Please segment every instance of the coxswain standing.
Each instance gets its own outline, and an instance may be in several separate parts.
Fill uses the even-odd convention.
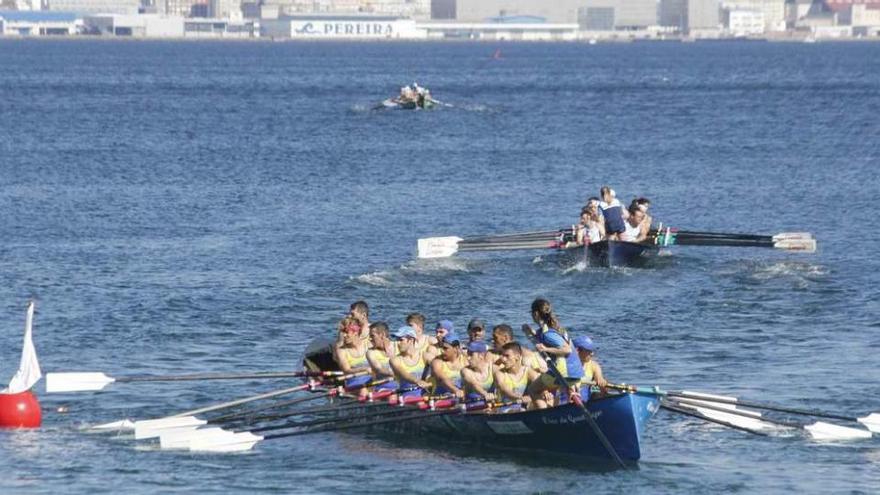
[[[417,346],[418,337],[415,330],[409,326],[404,326],[395,331],[392,335],[397,344],[398,354],[390,359],[390,365],[404,397],[419,396],[432,385],[424,379],[426,372],[426,365],[422,353]]]
[[[370,366],[367,360],[367,350],[365,342],[360,338],[361,330],[359,322],[354,318],[350,316],[343,319],[340,323],[340,332],[342,336],[342,342],[337,344],[334,349],[334,356],[341,370],[346,374],[350,374],[365,371],[370,371]],[[345,388],[353,389],[363,385],[370,381],[371,375],[367,375],[345,379]],[[360,387],[359,395],[366,396],[367,388]]]
[[[431,374],[429,380],[433,383],[432,394],[436,395],[451,394],[460,399],[464,397],[464,393],[462,389],[461,374],[462,369],[468,364],[461,352],[460,341],[455,333],[449,332],[440,344],[440,355],[431,362]]]
[[[529,382],[539,379],[540,373],[528,367],[523,364],[523,349],[517,342],[508,342],[501,347],[500,360],[501,364],[495,371],[495,390],[501,400],[507,402],[521,402],[527,406],[532,400],[526,393]]]
[[[395,377],[390,365],[390,360],[398,353],[396,344],[390,339],[388,325],[382,321],[371,324],[370,329],[370,337],[372,346],[367,352],[366,356],[371,369],[373,378],[377,380]],[[398,386],[396,382],[391,381],[378,385],[376,389],[385,389],[396,390]]]
[[[466,401],[470,402],[483,400],[487,402],[491,402],[495,400],[494,387],[494,376],[492,364],[488,357],[488,347],[483,341],[475,341],[467,345],[468,362],[468,366],[461,370],[461,375]]]
[[[612,240],[618,240],[620,234],[625,231],[625,226],[624,221],[627,215],[626,212],[617,198],[615,191],[608,186],[601,186],[600,193],[601,200],[599,204],[605,223],[605,228],[607,239]]]
[[[582,365],[583,372],[583,376],[580,383],[580,395],[584,402],[588,401],[590,397],[590,393],[592,385],[597,385],[600,389],[602,394],[606,393],[607,382],[603,374],[602,369],[598,362],[594,360],[595,346],[591,338],[587,336],[578,336],[572,340],[572,344],[577,351],[579,359]]]
[[[531,314],[534,322],[540,326],[536,334],[537,340],[536,349],[554,359],[555,367],[566,381],[566,386],[574,386],[579,383],[583,375],[583,369],[576,353],[572,347],[567,331],[562,327],[553,311],[549,301],[539,298],[534,301],[531,308]],[[555,392],[561,387],[553,373],[548,372],[542,374],[539,378],[529,384],[528,393],[531,397],[534,407],[541,409],[549,406],[545,392]],[[568,393],[570,390],[563,390],[562,393]]]

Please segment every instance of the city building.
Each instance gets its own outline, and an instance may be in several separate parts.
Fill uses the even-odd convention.
[[[9,36],[32,36],[75,35],[81,31],[83,23],[78,14],[67,12],[23,11],[0,11],[0,35]]]
[[[786,29],[785,10],[785,0],[721,0],[721,9],[729,11],[749,11],[762,13],[764,21],[764,30],[769,32],[774,31],[783,31]],[[748,16],[743,14],[741,19],[745,21]]]
[[[540,18],[528,16],[495,17],[486,22],[477,23],[469,22],[439,22],[435,21],[416,24],[417,29],[421,31],[423,36],[430,39],[461,39],[494,40],[539,41],[557,41],[576,40],[579,35],[579,26],[575,23],[546,23]]]
[[[724,10],[725,26],[731,36],[742,37],[759,35],[765,33],[765,20],[764,13],[759,11],[745,10]]]
[[[717,31],[720,25],[719,4],[718,0],[687,0],[687,20],[688,32],[693,36],[697,31],[701,37],[712,35],[712,31]]]
[[[584,0],[458,0],[455,6],[456,20],[460,22],[484,22],[488,19],[497,17],[518,16],[533,16],[542,18],[551,23],[578,23],[578,9],[584,5]]]
[[[581,6],[577,9],[578,15],[577,22],[583,30],[599,31],[622,30],[632,30],[645,29],[659,24],[658,11],[656,0],[581,0]]]
[[[276,38],[309,39],[416,39],[425,37],[425,33],[416,28],[416,23],[413,19],[385,16],[374,16],[364,15],[350,16],[328,15],[280,15],[274,19],[263,19],[261,25],[261,35]]]
[[[97,35],[129,37],[168,38],[178,38],[183,37],[184,33],[183,25],[184,19],[179,16],[166,17],[155,14],[127,15],[110,14],[87,15],[83,18],[85,34]]]
[[[659,24],[662,26],[673,28],[682,34],[687,31],[688,22],[687,13],[687,0],[660,0],[658,10]]]
[[[100,13],[119,14],[137,14],[140,4],[140,0],[49,0],[46,4],[47,10],[51,11],[66,12],[73,12],[83,14],[96,14]]]

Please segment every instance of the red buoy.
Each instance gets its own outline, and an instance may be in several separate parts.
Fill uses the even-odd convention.
[[[41,424],[41,412],[40,405],[34,394],[29,391],[15,394],[0,394],[0,427],[5,428],[38,428]]]

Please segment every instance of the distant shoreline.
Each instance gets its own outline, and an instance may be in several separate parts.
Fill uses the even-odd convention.
[[[870,43],[880,42],[880,37],[825,37],[797,36],[697,38],[682,37],[650,38],[585,38],[573,40],[536,40],[436,38],[432,39],[410,38],[340,38],[326,39],[304,38],[246,37],[205,36],[161,37],[104,36],[78,35],[0,35],[0,41],[75,41],[128,42],[245,42],[268,43],[307,43],[311,44],[332,43],[446,43],[505,44],[509,45],[524,44],[588,44],[671,43],[689,44],[754,42],[777,43]]]

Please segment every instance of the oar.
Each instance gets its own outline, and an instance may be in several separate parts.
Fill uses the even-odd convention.
[[[636,393],[679,399],[687,399],[717,403],[792,414],[860,423],[873,433],[880,433],[880,413],[873,412],[861,417],[827,412],[816,409],[795,408],[781,405],[758,401],[742,400],[735,397],[730,397],[686,391],[663,391],[655,387],[639,387],[624,384],[620,385],[609,385],[609,387]]]
[[[93,391],[101,390],[111,383],[174,381],[232,380],[245,379],[270,379],[300,377],[329,377],[340,376],[344,373],[340,371],[319,372],[305,371],[298,371],[294,372],[256,372],[232,374],[226,373],[191,374],[158,376],[150,375],[136,375],[116,377],[112,377],[100,372],[70,372],[48,373],[46,377],[46,393]]]
[[[668,228],[651,230],[649,234],[654,238],[656,243],[663,246],[674,245],[730,246],[735,247],[764,247],[796,251],[815,252],[817,245],[815,240],[810,233],[800,232],[788,232],[771,235],[742,234],[713,232],[683,231]]]
[[[456,236],[423,238],[418,240],[417,247],[417,256],[424,259],[449,257],[460,251],[522,250],[553,248],[558,247],[558,241],[559,231],[553,231],[553,235],[543,235],[531,237],[520,237],[516,236],[495,238],[491,237],[485,237],[469,239],[464,239]]]
[[[248,414],[250,411],[209,420],[205,423],[191,425],[185,428],[176,427],[167,429],[159,432],[160,444],[165,449],[185,448],[191,439],[197,437],[206,431],[210,433],[227,433],[231,431],[218,428],[212,428],[205,430],[197,429],[207,424],[215,425],[230,422],[244,422],[237,427],[264,421],[271,421],[309,413],[335,412],[349,409],[360,408],[368,409],[380,406],[397,405],[404,406],[419,405],[449,398],[446,396],[424,396],[412,397],[401,400],[396,399],[393,394],[404,392],[411,389],[400,389],[396,391],[388,390],[379,391],[375,395],[375,399],[389,398],[389,402],[371,402],[373,398],[358,398],[354,404],[346,403],[314,408],[289,411],[281,414],[262,416],[252,416]]]
[[[670,229],[671,234],[681,237],[721,237],[731,239],[769,240],[776,241],[790,239],[813,239],[812,234],[807,232],[786,232],[773,235],[751,234],[727,233],[700,231],[694,231]],[[648,235],[656,235],[659,230],[651,230]],[[664,233],[662,229],[658,233]]]
[[[765,432],[749,428],[743,426],[719,419],[706,416],[705,415],[695,411],[691,411],[664,400],[661,400],[660,408],[679,414],[692,417],[738,430],[761,436],[765,436],[769,435]]]
[[[623,469],[628,468],[602,431],[590,412],[583,403],[580,396],[572,391],[566,380],[557,369],[552,359],[544,352],[538,351],[540,356],[546,361],[548,369],[562,392],[566,390],[569,394],[569,400],[580,408],[590,427],[611,458]],[[522,329],[525,334],[533,344],[537,345],[537,337],[534,331],[528,324],[523,324]]]
[[[189,450],[207,452],[236,452],[250,450],[258,443],[262,441],[310,434],[370,427],[383,424],[407,422],[436,416],[462,414],[467,414],[494,406],[479,401],[471,406],[457,407],[415,413],[408,415],[355,423],[349,421],[339,425],[332,425],[264,436],[256,435],[250,432],[234,433],[216,433],[212,435],[196,438],[190,441]]]
[[[805,430],[812,438],[819,440],[849,440],[871,438],[872,434],[870,431],[842,426],[820,421],[816,421],[812,423],[803,423],[767,418],[756,412],[727,408],[709,404],[704,401],[685,399],[677,399],[674,404],[694,409],[709,417],[715,417],[719,419],[727,419],[732,423],[736,423],[740,420],[736,417],[744,417],[747,424],[753,424],[753,422],[762,422],[789,428]]]

